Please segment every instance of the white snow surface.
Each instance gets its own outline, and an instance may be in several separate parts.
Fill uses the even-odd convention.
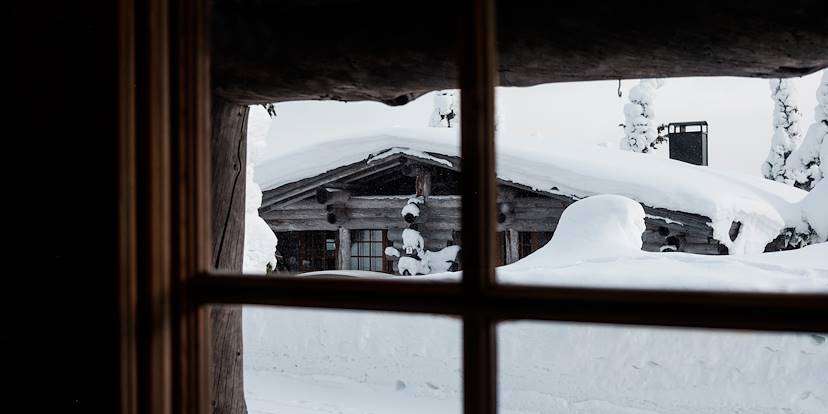
[[[825,334],[760,333],[653,328],[593,324],[516,322],[498,325],[500,413],[678,414],[775,413],[824,414],[828,409],[828,342]],[[244,311],[245,390],[250,413],[461,413],[460,321],[446,317],[400,315],[376,313],[246,307]],[[497,269],[499,281],[510,283],[610,283],[619,286],[724,289],[816,290],[828,293],[828,243],[780,253],[717,257],[676,253],[664,254],[640,252],[644,213],[639,203],[618,195],[598,195],[574,202],[564,213],[550,243],[517,263]],[[339,272],[352,277],[378,277],[370,272]],[[459,272],[425,277],[457,279]]]
[[[501,413],[518,414],[540,413],[611,414],[698,414],[769,413],[824,414],[828,408],[828,343],[824,335],[714,331],[563,323],[515,322],[499,325],[499,404]],[[247,405],[251,414],[461,413],[462,376],[459,320],[442,317],[252,307],[244,307],[244,370]]]
[[[718,170],[631,152],[593,146],[557,142],[553,145],[526,147],[500,144],[497,153],[497,176],[502,179],[525,185],[537,190],[580,198],[597,194],[616,194],[626,196],[649,206],[699,214],[710,218],[715,238],[728,247],[732,254],[758,253],[786,227],[795,227],[801,224],[802,213],[798,203],[805,195],[804,191],[754,176]],[[457,128],[387,128],[334,139],[285,153],[256,166],[256,177],[264,190],[321,174],[338,167],[400,153],[439,162],[450,167],[455,167],[451,158],[459,156],[459,137]],[[742,229],[736,241],[730,241],[728,233],[733,220],[742,222]],[[499,142],[509,142],[508,137],[500,136]]]
[[[803,213],[803,218],[819,236],[818,242],[825,242],[828,238],[828,181],[823,180],[818,183],[800,203]],[[824,260],[828,261],[828,257]]]

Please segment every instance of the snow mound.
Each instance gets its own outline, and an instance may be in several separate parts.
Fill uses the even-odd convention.
[[[800,203],[803,213],[803,218],[819,236],[818,242],[825,242],[828,238],[828,180],[821,180],[814,188]]]
[[[582,198],[598,194],[616,194],[631,198],[648,206],[692,213],[708,217],[716,239],[728,247],[732,254],[758,253],[785,228],[801,224],[802,212],[797,203],[808,193],[799,189],[759,177],[719,171],[713,168],[693,165],[670,159],[660,159],[649,155],[588,145],[556,143],[548,146],[519,147],[499,145],[497,155],[497,178],[526,186],[537,191]],[[460,168],[455,164],[460,151],[458,128],[388,128],[330,140],[285,153],[257,166],[256,175],[263,189],[268,190],[306,178],[313,177],[342,166],[360,162],[366,163],[395,154],[404,154],[444,165],[448,168]],[[741,232],[735,241],[730,240],[729,231],[734,220],[742,223]],[[509,142],[509,137],[501,136],[500,142]]]
[[[577,201],[564,210],[552,239],[544,246],[518,262],[518,267],[532,267],[565,260],[569,262],[602,257],[623,257],[639,254],[642,246],[642,235],[645,229],[644,210],[639,203],[626,197],[615,195],[597,195]]]

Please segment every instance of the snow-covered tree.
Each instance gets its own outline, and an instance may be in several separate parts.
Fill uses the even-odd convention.
[[[797,104],[796,90],[792,80],[788,79],[776,79],[770,81],[771,96],[774,102],[773,121],[773,134],[770,149],[766,160],[761,167],[762,174],[765,178],[793,185],[794,180],[786,176],[785,163],[793,151],[798,148],[802,139],[800,123],[802,116]]]
[[[424,197],[418,196],[409,199],[402,209],[401,214],[410,226],[402,231],[402,252],[392,246],[385,249],[385,255],[398,258],[397,269],[400,275],[418,275],[436,273],[448,271],[455,262],[460,246],[449,246],[439,251],[434,252],[425,249],[425,241],[415,222],[420,215],[419,205],[424,204]]]
[[[666,139],[659,131],[663,129],[655,124],[655,112],[653,107],[656,88],[660,88],[665,82],[661,79],[642,79],[639,84],[633,87],[628,94],[630,100],[624,107],[625,124],[622,124],[624,132],[620,147],[624,150],[646,153],[655,148]]]
[[[460,126],[460,112],[459,91],[451,90],[442,90],[434,93],[434,108],[430,118],[429,127],[441,127],[454,128]]]
[[[823,70],[821,79],[816,92],[817,104],[814,111],[814,123],[810,125],[804,138],[799,146],[792,151],[785,165],[785,177],[792,182],[796,187],[807,190],[813,189],[828,173],[828,165],[822,161],[828,158],[828,70]]]
[[[270,126],[272,115],[268,109],[260,106],[251,106],[249,115],[247,153],[245,208],[245,223],[243,272],[254,274],[264,274],[268,273],[276,268],[276,252],[277,238],[267,223],[259,215],[258,211],[262,201],[262,193],[258,184],[254,182],[254,164],[262,158],[263,151],[266,146],[266,136]]]

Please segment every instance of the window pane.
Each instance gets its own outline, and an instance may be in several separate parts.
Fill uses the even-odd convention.
[[[246,220],[228,220],[231,224],[244,222],[251,240],[232,242],[227,246],[245,245],[246,273],[271,273],[278,276],[328,270],[369,269],[398,273],[400,259],[408,273],[423,277],[409,280],[457,281],[459,255],[459,238],[453,237],[453,230],[460,230],[460,92],[456,89],[438,90],[422,94],[422,90],[377,90],[347,104],[343,103],[353,91],[343,90],[310,94],[306,91],[270,105],[248,107],[246,186]],[[347,279],[386,277],[365,272],[336,272]],[[238,119],[225,114],[212,120],[217,130],[226,130],[220,126]],[[453,43],[454,29],[439,35],[441,48]],[[213,189],[216,194],[232,193],[232,184],[217,182]],[[364,68],[367,74],[400,70],[395,62],[390,68]],[[226,175],[236,175],[237,158],[228,158]],[[331,101],[314,100],[296,101],[303,96],[310,98],[329,96]],[[404,257],[406,248],[421,252],[417,257]],[[269,92],[257,90],[255,101],[261,101]],[[387,261],[391,266],[375,266],[373,260]],[[237,115],[246,108],[234,107],[229,113]],[[320,50],[307,50],[307,57],[317,56]],[[446,63],[454,59],[455,52],[446,53]],[[325,56],[336,56],[342,51],[332,50]],[[228,235],[238,236],[240,229],[229,231]],[[228,142],[239,142],[238,137],[227,137]],[[385,102],[367,102],[368,98],[380,99]],[[312,89],[316,83],[310,82],[304,85]],[[434,86],[452,87],[450,82]],[[367,66],[384,63],[375,60]],[[445,73],[456,72],[448,66]],[[359,5],[347,5],[351,11]],[[376,88],[387,88],[384,82]],[[228,125],[227,130],[240,130]]]
[[[813,181],[805,180],[805,168],[794,167],[805,148],[793,155],[777,154],[771,144],[775,129],[789,135],[788,147],[795,148],[814,122],[815,91],[828,80],[828,71],[785,80],[718,78],[625,79],[619,80],[546,84],[525,88],[498,88],[496,141],[498,229],[506,235],[495,262],[507,264],[498,268],[499,283],[587,287],[784,292],[828,292],[828,235],[812,231],[827,215],[820,203],[819,213],[809,212],[820,191],[806,191]],[[499,33],[500,41],[513,42],[515,33]],[[770,167],[786,170],[774,176],[762,173]],[[758,105],[774,109],[757,118]],[[774,126],[774,119],[792,119],[791,124]],[[709,98],[727,95],[727,102]]]
[[[382,271],[383,269],[383,259],[379,258],[375,258],[373,259],[372,260],[372,266],[371,270],[376,271]]]
[[[789,413],[812,414],[828,412],[828,389],[825,370],[828,366],[827,334],[767,333],[658,328],[589,324],[532,322],[501,323],[498,328],[499,412],[542,413],[585,413],[596,414],[641,413],[677,414],[682,413]]]
[[[354,269],[355,270],[359,268],[358,259],[359,258],[353,257],[350,259],[350,269]]]
[[[248,409],[251,414],[270,413],[461,413],[461,362],[460,323],[456,319],[427,315],[404,315],[370,312],[328,311],[244,306],[244,389]]]

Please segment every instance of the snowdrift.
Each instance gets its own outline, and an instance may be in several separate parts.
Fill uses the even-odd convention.
[[[514,322],[499,325],[499,400],[502,413],[678,414],[780,413],[821,414],[828,411],[828,345],[825,334],[758,333],[566,323]],[[247,307],[244,314],[246,396],[251,413],[355,413],[375,412],[416,413],[461,413],[460,323],[445,317]],[[497,269],[501,283],[612,284],[628,287],[653,287],[806,291],[828,291],[828,243],[780,253],[717,257],[672,253],[640,252],[644,213],[639,203],[617,195],[599,195],[575,202],[563,214],[557,232],[545,247],[516,263]],[[388,276],[399,279],[436,278],[457,279],[458,273],[412,277]],[[576,231],[586,225],[591,232]],[[372,275],[354,272],[355,277]]]

